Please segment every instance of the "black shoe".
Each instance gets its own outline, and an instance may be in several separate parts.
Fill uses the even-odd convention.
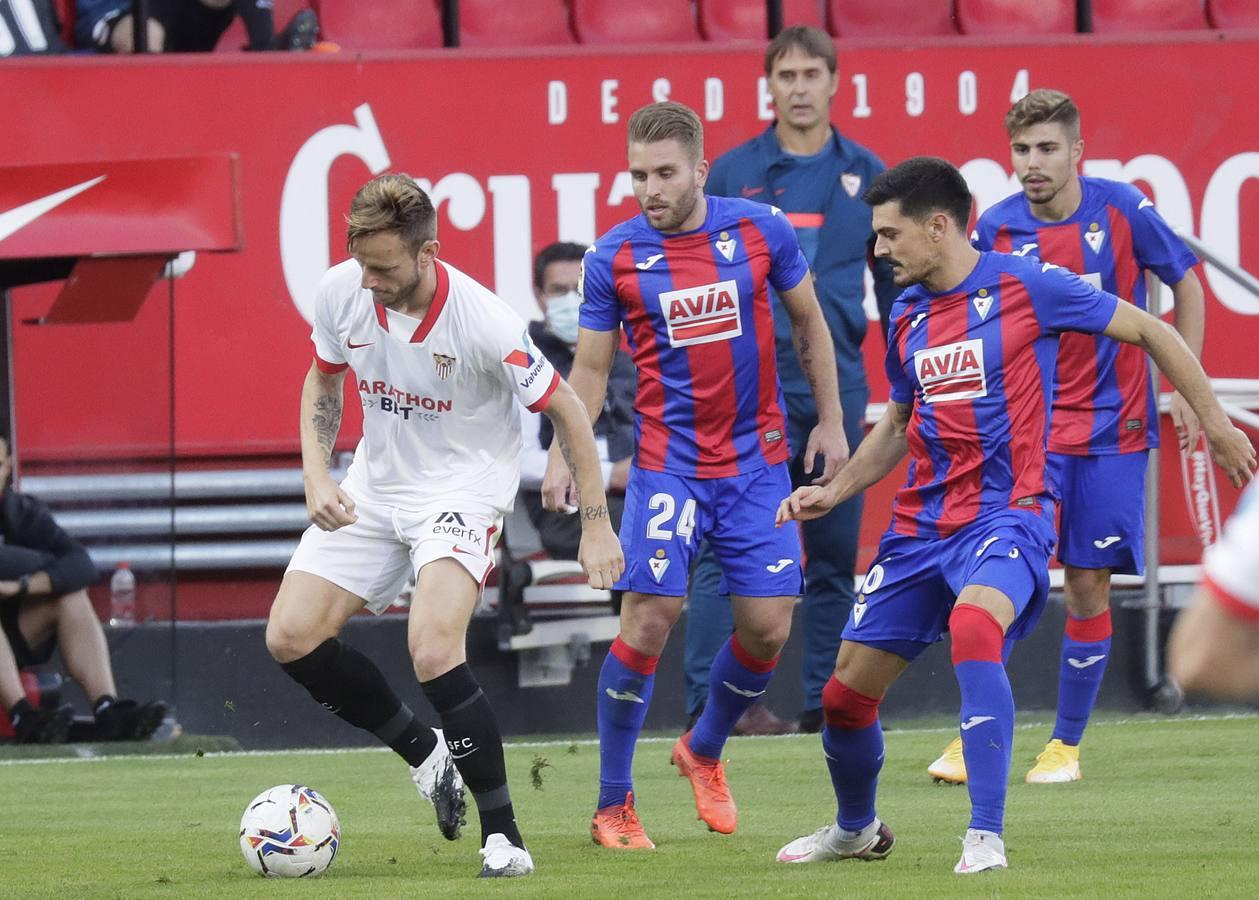
[[[168,707],[160,701],[154,701],[139,705],[133,700],[118,700],[108,705],[96,715],[97,734],[95,739],[103,741],[120,740],[146,740],[152,736],[168,713]]]
[[[817,733],[821,731],[823,723],[823,711],[821,708],[804,710],[800,715],[798,728],[800,733]]]
[[[64,705],[54,709],[40,708],[20,715],[13,724],[15,742],[26,744],[49,744],[66,742],[73,717],[72,706]]]
[[[273,49],[285,51],[303,51],[310,50],[318,39],[319,26],[317,17],[314,11],[310,9],[303,9],[296,13],[283,30],[274,37]]]

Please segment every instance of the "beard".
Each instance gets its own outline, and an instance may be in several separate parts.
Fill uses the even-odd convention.
[[[654,221],[648,216],[649,223],[659,231],[667,232],[679,229],[691,215],[699,201],[698,192],[692,191],[684,196],[664,210],[660,219]],[[648,214],[645,206],[641,206],[644,215]]]

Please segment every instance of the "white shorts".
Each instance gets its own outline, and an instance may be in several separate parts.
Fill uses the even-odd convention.
[[[411,575],[436,559],[451,558],[459,562],[482,588],[494,565],[494,550],[501,532],[502,519],[480,513],[412,511],[356,499],[357,522],[328,533],[313,525],[305,531],[286,571],[301,571],[319,576],[364,599],[368,610],[379,615],[396,599]]]

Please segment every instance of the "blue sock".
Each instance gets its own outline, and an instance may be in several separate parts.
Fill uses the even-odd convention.
[[[600,745],[600,791],[597,809],[623,804],[632,788],[632,761],[636,742],[646,716],[654,683],[654,674],[658,658],[645,655],[633,649],[618,636],[614,641],[600,671],[597,702],[597,722]]]
[[[973,605],[958,604],[950,616],[949,627],[952,637],[952,660],[961,695],[960,728],[971,806],[971,828],[1002,834],[1005,801],[1011,760],[1014,720],[1014,705],[1011,688],[1002,662],[1003,638],[1002,628],[991,614]]]
[[[1099,616],[1083,619],[1068,616],[1061,651],[1057,716],[1052,737],[1072,746],[1079,746],[1103,679],[1110,653],[1111,637],[1110,611],[1106,610]]]
[[[689,746],[693,753],[703,757],[718,758],[735,724],[741,716],[764,693],[778,659],[761,660],[749,655],[738,642],[737,635],[732,635],[717,653],[710,670],[708,698],[702,713],[691,732]]]
[[[884,760],[884,743],[881,725],[878,719],[878,700],[854,691],[832,676],[823,689],[822,696],[825,724],[822,734],[822,744],[838,805],[836,821],[840,828],[853,832],[863,829],[875,819],[878,776]]]
[[[881,723],[877,720],[863,729],[834,728],[828,724],[823,728],[822,745],[838,803],[837,825],[850,832],[859,831],[875,819],[875,803],[878,779],[884,757],[884,742]]]

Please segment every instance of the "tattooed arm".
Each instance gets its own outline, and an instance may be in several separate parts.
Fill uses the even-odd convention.
[[[572,368],[566,381],[583,406],[589,423],[596,421],[604,403],[607,387],[607,381],[619,340],[620,331],[596,331],[581,327]],[[573,496],[577,487],[574,474],[561,453],[561,441],[554,440],[550,449],[547,469],[543,480],[542,495],[544,506],[550,510],[561,510],[575,502]]]
[[[555,434],[552,450],[559,453],[575,486],[581,519],[582,535],[578,558],[593,588],[609,589],[624,570],[624,560],[619,543],[612,529],[604,489],[602,471],[587,409],[575,391],[565,382],[561,381],[544,411],[554,426]]]
[[[353,500],[341,490],[329,473],[332,454],[342,419],[344,371],[334,374],[325,374],[313,362],[302,387],[300,431],[304,488],[311,521],[325,531],[332,531],[356,521]]]
[[[810,386],[818,412],[818,423],[810,435],[803,460],[805,472],[812,471],[816,455],[820,453],[824,456],[825,466],[822,475],[813,480],[817,484],[827,484],[848,459],[849,450],[844,432],[833,340],[818,302],[811,277],[806,277],[795,287],[779,294],[790,318],[793,342],[801,368]]]

